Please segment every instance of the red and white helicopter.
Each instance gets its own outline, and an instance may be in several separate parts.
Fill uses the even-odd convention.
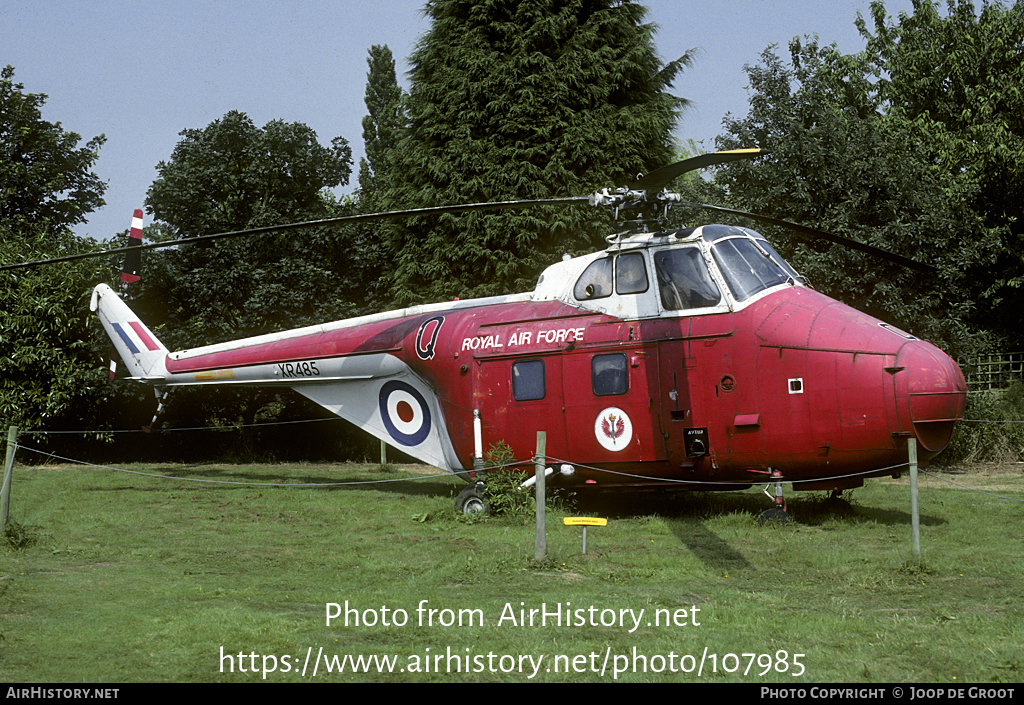
[[[288,387],[423,462],[474,480],[480,475],[484,447],[504,440],[518,457],[532,456],[537,431],[547,432],[547,461],[558,468],[552,481],[610,488],[744,489],[756,483],[776,483],[776,511],[785,511],[780,483],[791,482],[794,488],[837,491],[862,485],[865,477],[898,475],[907,462],[907,438],[916,438],[924,464],[945,448],[966,404],[966,382],[957,364],[937,347],[812,290],[760,234],[742,227],[710,225],[675,231],[648,232],[642,218],[609,240],[607,250],[554,263],[543,272],[534,291],[507,296],[424,305],[171,353],[108,285],[96,285],[90,303],[134,380],[153,386],[160,404],[166,391],[180,385],[252,385]],[[758,155],[758,149],[703,155],[652,172],[628,187],[555,202],[581,202],[648,213],[680,201],[662,188],[687,171]],[[766,217],[700,204],[684,204],[795,227],[921,269],[920,263],[858,243]],[[272,230],[268,228],[141,246],[141,211],[136,211],[130,251]],[[467,512],[482,506],[482,488],[474,482],[459,496],[458,505]],[[531,205],[534,201],[419,210],[415,213]],[[407,215],[409,211],[315,223]]]

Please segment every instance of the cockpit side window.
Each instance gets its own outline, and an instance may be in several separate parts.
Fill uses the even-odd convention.
[[[618,294],[633,294],[645,292],[649,287],[647,272],[643,254],[638,252],[621,254],[616,261],[616,290]]]
[[[679,249],[663,250],[655,253],[654,260],[662,306],[667,310],[681,310],[716,306],[721,300],[721,293],[717,285],[711,277],[702,254],[698,248],[691,247]]]
[[[574,288],[574,297],[579,301],[603,298],[610,296],[612,292],[612,257],[605,257],[590,264],[579,278]]]
[[[790,273],[783,269],[752,241],[746,238],[733,238],[716,242],[712,249],[715,260],[736,300],[743,301],[757,293],[771,287],[785,283],[791,279]]]

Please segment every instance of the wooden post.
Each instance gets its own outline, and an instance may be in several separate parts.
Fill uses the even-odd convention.
[[[387,445],[385,441],[381,439],[380,444],[380,464],[383,466],[387,464],[386,455],[386,451]]]
[[[912,550],[915,557],[920,559],[921,555],[920,534],[919,505],[918,480],[918,467],[917,446],[915,438],[908,438],[908,448],[910,472],[911,503],[912,525]]]
[[[0,528],[5,527],[9,521],[9,517],[11,486],[13,478],[13,464],[15,455],[18,432],[18,426],[11,426],[9,429],[6,452],[5,472],[0,495]]]
[[[545,528],[546,490],[545,463],[546,441],[546,432],[538,431],[536,444],[535,467],[536,519],[535,560],[540,561],[546,559],[546,532]]]

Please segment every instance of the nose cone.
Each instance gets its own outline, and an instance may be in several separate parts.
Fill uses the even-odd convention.
[[[912,431],[925,452],[924,459],[929,459],[943,450],[949,443],[955,422],[963,418],[966,399],[966,384],[964,376],[957,363],[937,348],[923,341],[915,340],[904,344],[897,355],[896,393],[900,425],[907,431]],[[907,420],[911,423],[908,429]]]

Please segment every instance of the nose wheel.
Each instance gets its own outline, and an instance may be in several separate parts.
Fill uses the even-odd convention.
[[[775,488],[773,496],[769,491],[770,483],[765,486],[764,493],[775,502],[775,507],[762,513],[758,519],[759,526],[771,523],[784,524],[788,524],[793,522],[793,517],[786,512],[787,506],[782,491],[782,475],[781,471],[772,469],[771,472],[771,477],[774,481]]]

